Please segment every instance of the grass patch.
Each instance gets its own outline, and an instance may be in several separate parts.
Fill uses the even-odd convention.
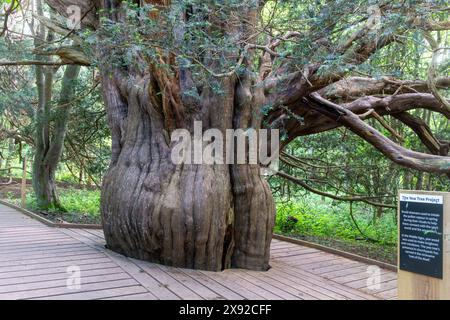
[[[332,201],[327,199],[323,200],[320,196],[310,195],[298,200],[282,201],[278,198],[275,233],[314,242],[353,253],[395,264],[397,252],[396,246],[397,240],[397,230],[396,215],[394,210],[386,210],[381,217],[374,219],[374,210],[367,206],[354,204],[353,209],[355,220],[363,234],[357,228],[350,215],[349,205],[345,203]],[[366,237],[377,240],[376,242],[368,241]]]
[[[100,191],[72,189],[59,189],[59,196],[61,204],[67,212],[61,212],[57,210],[49,210],[45,212],[41,211],[37,208],[37,204],[36,199],[33,193],[27,194],[26,203],[26,208],[53,221],[59,222],[63,221],[73,223],[94,224],[98,224],[101,222],[100,211]],[[8,200],[16,205],[20,205],[20,200],[15,197],[10,198],[8,195]]]

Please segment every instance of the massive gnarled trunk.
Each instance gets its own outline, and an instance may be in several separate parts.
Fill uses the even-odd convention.
[[[156,102],[155,80],[152,73],[135,79],[126,87],[123,80],[106,73],[103,78],[104,97],[108,108],[113,140],[113,156],[111,166],[104,179],[102,198],[102,217],[107,244],[110,249],[132,257],[175,266],[218,271],[230,267],[239,267],[257,270],[267,270],[269,266],[269,249],[274,221],[275,208],[268,184],[260,175],[259,165],[228,165],[224,164],[176,165],[171,162],[170,121]],[[252,92],[231,77],[221,81],[226,94],[217,94],[207,89],[202,92],[201,99],[183,118],[182,127],[192,132],[194,120],[203,121],[203,130],[216,127],[225,134],[225,130],[250,126],[259,126],[261,121],[251,102],[262,98],[262,92]]]
[[[139,64],[149,66],[143,71],[103,66],[102,77],[104,99],[108,113],[112,136],[112,159],[110,168],[104,178],[101,209],[107,247],[128,256],[173,266],[218,271],[226,268],[235,267],[266,271],[269,267],[269,251],[275,216],[275,207],[269,186],[262,176],[258,165],[196,164],[173,164],[171,157],[173,146],[170,136],[175,129],[186,129],[194,136],[194,121],[202,121],[203,130],[219,129],[225,137],[226,129],[251,128],[257,129],[261,127],[262,117],[260,110],[265,101],[263,89],[255,86],[256,76],[249,74],[238,79],[234,73],[214,79],[220,83],[220,93],[212,89],[208,82],[196,82],[188,70],[174,64],[174,57],[164,56],[166,64],[174,69],[167,73],[165,68],[140,60]],[[116,21],[122,19],[116,11],[108,17]],[[121,3],[106,1],[108,10]],[[187,94],[188,90],[197,90],[197,99]],[[215,69],[215,65],[210,63],[209,68]],[[242,30],[232,30],[238,35]],[[238,59],[234,53],[233,61]]]
[[[261,109],[266,99],[262,86],[255,86],[259,73],[237,77],[236,72],[210,78],[220,83],[220,93],[212,89],[207,79],[195,79],[188,70],[179,65],[175,55],[164,50],[158,53],[162,61],[149,60],[140,52],[136,52],[135,66],[109,63],[108,58],[111,52],[100,44],[97,48],[105,104],[108,114],[112,137],[112,158],[110,167],[103,180],[101,207],[104,230],[108,248],[128,256],[174,266],[218,271],[226,268],[237,267],[266,271],[269,267],[269,250],[274,222],[275,207],[269,186],[262,176],[258,165],[195,164],[175,165],[171,160],[173,145],[169,135],[176,129],[186,129],[193,135],[194,121],[202,121],[204,131],[211,128],[218,129],[225,135],[227,129],[247,128],[259,129],[262,121]],[[264,2],[255,1],[231,12],[227,15],[237,21],[225,23],[206,13],[202,19],[210,19],[211,32],[225,34],[236,41],[249,37],[255,33],[256,20]],[[127,18],[124,12],[124,0],[91,0],[79,4],[83,12],[82,27],[101,28],[99,15],[103,15],[112,23],[123,23]],[[227,53],[230,64],[247,65],[251,70],[252,60],[242,61],[238,47]],[[183,42],[183,31],[160,27],[149,38],[165,37],[164,32],[179,33],[173,37]],[[67,6],[73,1],[46,0],[55,9],[67,17]],[[154,4],[162,12],[170,7],[170,0],[147,0],[133,2]],[[204,66],[219,73],[224,70],[205,55],[202,59]],[[179,19],[186,20],[189,15],[187,6]],[[158,13],[151,11],[150,19],[158,19]],[[197,98],[193,98],[188,92],[197,91]],[[111,35],[107,31],[103,36],[107,38]],[[219,5],[212,1],[209,5]]]

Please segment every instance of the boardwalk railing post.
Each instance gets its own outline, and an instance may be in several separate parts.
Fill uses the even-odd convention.
[[[23,158],[23,171],[22,175],[21,192],[21,206],[22,208],[26,208],[26,191],[27,179],[27,159],[26,154]]]

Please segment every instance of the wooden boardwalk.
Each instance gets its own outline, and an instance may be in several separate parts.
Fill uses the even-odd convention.
[[[0,300],[23,299],[68,299],[72,300],[97,299],[190,299],[227,299],[236,300],[275,299],[299,299],[396,299],[396,273],[380,269],[381,283],[379,287],[371,290],[367,288],[369,273],[369,265],[344,258],[318,250],[276,240],[272,244],[272,252],[271,269],[267,272],[256,272],[234,269],[219,273],[173,268],[127,258],[105,249],[102,230],[62,229],[48,227],[6,206],[0,205]],[[68,280],[73,274],[67,272],[69,267],[79,268],[81,275],[81,288],[67,286]]]

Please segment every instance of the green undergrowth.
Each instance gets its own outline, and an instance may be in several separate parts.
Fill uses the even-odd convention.
[[[338,249],[395,264],[396,260],[397,227],[395,210],[387,210],[377,217],[373,208],[361,205],[353,205],[353,215],[356,225],[350,214],[349,204],[327,200],[315,195],[287,201],[283,199],[277,199],[277,211],[275,229],[275,233],[317,243]]]
[[[67,222],[80,223],[100,223],[100,191],[96,190],[63,189],[62,189],[59,189],[59,198],[61,205],[65,210],[61,210],[56,208],[51,208],[45,211],[40,210],[37,205],[36,199],[33,193],[28,193],[26,200],[26,207],[30,210],[45,216],[53,220],[57,219],[61,219]],[[20,199],[13,197],[8,197],[8,200],[16,204],[20,204]]]

